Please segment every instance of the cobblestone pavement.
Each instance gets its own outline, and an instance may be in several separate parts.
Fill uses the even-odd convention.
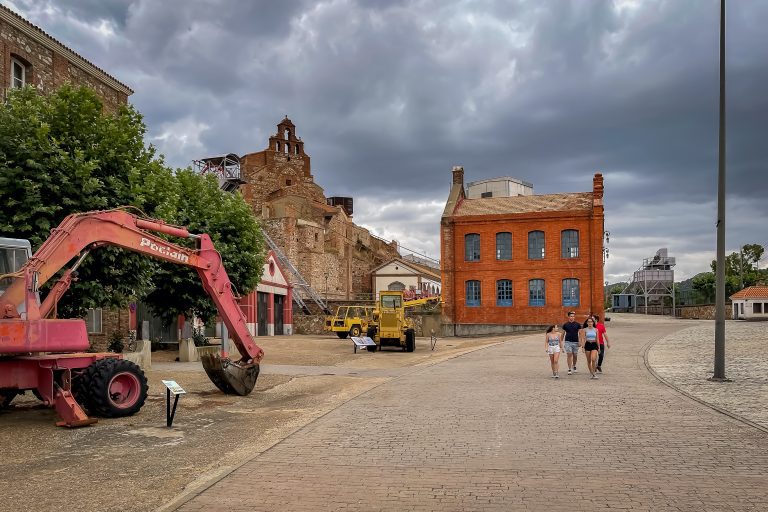
[[[309,424],[207,488],[178,501],[180,510],[273,511],[316,510],[448,511],[571,510],[764,510],[768,499],[768,456],[765,433],[686,397],[657,380],[645,366],[643,357],[648,344],[691,326],[687,322],[617,320],[608,324],[613,346],[609,351],[600,380],[589,380],[582,354],[578,374],[551,380],[541,335],[523,337],[411,372],[376,387]]]
[[[659,376],[672,385],[696,398],[744,418],[768,429],[768,353],[764,347],[768,322],[726,321],[726,376],[732,382],[711,382],[706,379],[713,375],[714,357],[714,321],[696,321],[686,329],[657,341],[647,353],[648,363]]]

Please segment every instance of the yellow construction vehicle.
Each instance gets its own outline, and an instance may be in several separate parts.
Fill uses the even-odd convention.
[[[368,351],[375,351],[385,346],[401,347],[405,352],[413,352],[415,348],[415,333],[412,319],[405,316],[406,302],[409,308],[415,306],[414,302],[420,302],[425,299],[418,299],[405,302],[402,291],[381,291],[379,297],[376,308],[373,313],[373,317],[368,326],[366,333],[377,345],[368,347]]]
[[[335,316],[327,316],[325,323],[325,330],[335,332],[339,338],[344,339],[348,336],[355,337],[359,336],[366,331],[367,327],[373,316],[374,306],[368,306],[352,305],[350,306],[338,306]]]

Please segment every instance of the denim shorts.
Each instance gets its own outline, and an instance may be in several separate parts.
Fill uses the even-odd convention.
[[[579,343],[577,342],[566,341],[565,344],[565,352],[568,353],[578,353],[579,349]]]

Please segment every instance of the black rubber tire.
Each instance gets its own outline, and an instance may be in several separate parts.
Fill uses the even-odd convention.
[[[405,335],[405,344],[406,342],[405,348],[406,352],[413,352],[415,349],[415,331],[412,329],[407,329]]]
[[[20,392],[16,389],[4,388],[0,390],[0,409],[4,409],[8,408],[13,400]]]
[[[359,337],[361,333],[361,329],[359,325],[355,325],[350,329],[349,334],[352,337]]]
[[[342,339],[346,339],[348,334],[347,332],[336,332],[338,338]]]
[[[147,398],[148,390],[147,380],[141,368],[133,362],[121,359],[108,358],[95,361],[85,369],[79,380],[76,397],[82,406],[84,406],[89,414],[110,418],[129,416],[139,411]],[[127,403],[121,404],[120,401],[125,397],[110,394],[110,388],[116,378],[132,383]]]

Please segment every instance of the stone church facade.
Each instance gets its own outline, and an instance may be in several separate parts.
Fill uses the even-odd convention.
[[[270,137],[267,148],[259,152],[246,154],[240,158],[240,178],[244,183],[239,187],[245,199],[252,207],[255,214],[262,219],[262,227],[299,271],[305,280],[321,297],[333,300],[353,300],[370,297],[372,291],[371,270],[386,261],[399,256],[396,243],[379,239],[352,221],[352,200],[346,197],[343,206],[333,206],[338,198],[327,198],[322,187],[315,183],[312,173],[310,156],[305,152],[304,142],[296,135],[296,127],[287,116],[277,126],[277,133]]]

